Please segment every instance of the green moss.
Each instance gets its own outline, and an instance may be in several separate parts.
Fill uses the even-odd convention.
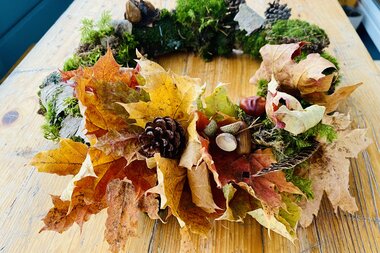
[[[305,195],[307,199],[313,199],[314,197],[313,191],[312,188],[312,183],[310,179],[302,177],[296,174],[295,171],[297,171],[298,168],[294,168],[290,169],[284,170],[286,178],[287,181],[292,183],[300,189]],[[301,199],[296,199],[299,200]]]
[[[81,60],[79,56],[75,54],[72,57],[66,60],[63,66],[63,71],[69,71],[78,69],[80,65]]]
[[[67,116],[78,117],[82,117],[79,106],[78,101],[75,97],[69,97],[64,100],[64,105],[65,103],[66,107],[64,111],[65,115],[65,117]]]
[[[100,39],[106,36],[111,34],[113,32],[113,28],[111,25],[112,18],[110,12],[103,12],[100,19],[95,24],[94,20],[88,19],[86,18],[82,20],[81,35],[81,43],[83,44],[87,43],[92,45],[99,44]]]
[[[315,126],[311,128],[305,132],[301,135],[301,138],[305,139],[314,138],[325,139],[330,143],[337,139],[337,134],[335,130],[332,126],[326,124],[320,123]]]
[[[177,5],[176,10],[178,21],[186,25],[191,26],[195,24],[201,29],[203,29],[208,26],[215,26],[216,22],[224,17],[227,10],[226,4],[224,0],[177,0]]]
[[[99,47],[95,47],[90,51],[79,54],[81,55],[75,54],[64,63],[63,70],[66,71],[75,70],[79,68],[80,67],[84,67],[93,66],[103,54],[103,50]]]
[[[44,123],[46,124],[42,125],[42,129],[44,137],[45,138],[49,140],[56,141],[58,141],[60,136],[59,134],[59,130],[60,130],[58,126],[54,125],[50,125],[49,123]]]
[[[310,43],[304,46],[304,49],[309,52],[322,52],[323,49],[328,46],[330,42],[326,33],[324,30],[317,26],[301,20],[295,19],[289,20],[279,20],[274,23],[271,27],[266,30],[267,34],[266,39],[269,44],[278,44],[300,42],[302,41]]]
[[[257,84],[257,95],[262,97],[266,97],[267,96],[268,88],[268,83],[269,83],[268,81],[264,79],[260,79]]]
[[[237,36],[237,40],[244,53],[248,54],[254,58],[258,59],[262,58],[261,57],[259,50],[266,44],[267,44],[266,37],[266,31],[264,30],[260,30],[258,31],[253,33],[247,36],[245,32],[239,32]]]
[[[134,65],[134,59],[136,59],[136,48],[138,44],[135,40],[133,35],[132,34],[125,32],[122,37],[122,41],[117,49],[115,58],[118,63],[125,66]]]
[[[139,50],[143,53],[148,55],[148,57],[155,57],[175,52],[188,51],[194,51],[196,44],[195,38],[191,30],[177,22],[176,14],[164,9],[161,12],[160,18],[154,23],[152,27],[135,27],[132,31],[134,38],[138,45]]]

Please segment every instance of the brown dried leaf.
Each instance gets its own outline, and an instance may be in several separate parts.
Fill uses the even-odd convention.
[[[372,142],[366,136],[367,129],[356,129],[352,130],[348,129],[348,124],[349,116],[337,113],[328,117],[325,121],[332,122],[338,133],[338,139],[334,142],[330,144],[323,144],[320,150],[311,159],[309,173],[309,177],[312,182],[312,187],[314,195],[314,199],[304,202],[302,206],[303,210],[300,223],[304,227],[309,226],[313,219],[313,215],[317,215],[322,197],[325,191],[336,213],[339,206],[344,211],[352,213],[358,210],[354,199],[349,192],[349,171],[350,163],[349,158],[354,158]]]
[[[142,196],[139,202],[139,208],[142,212],[146,212],[150,219],[160,219],[161,221],[161,218],[158,213],[159,211],[159,203],[158,194],[150,193],[152,194],[146,194]]]
[[[330,113],[335,111],[341,102],[343,101],[353,93],[362,83],[358,83],[358,84],[347,86],[342,87],[335,91],[333,94],[329,95],[325,93],[321,92],[317,92],[304,95],[303,96],[304,99],[312,103],[327,107],[326,108],[326,113]]]
[[[54,173],[60,175],[74,175],[78,173],[87,154],[88,147],[84,144],[79,142],[75,142],[70,139],[61,139],[59,143],[60,147],[56,149],[41,152],[34,156],[34,157],[31,161],[31,165],[36,167],[39,172]]]
[[[189,187],[186,181],[187,169],[179,166],[177,161],[172,159],[162,158],[158,153],[154,156],[157,163],[157,169],[163,174],[163,188],[165,196],[164,196],[167,200],[167,206],[169,206],[173,215],[179,220],[181,226],[185,226],[193,233],[205,235],[211,230],[211,224],[207,218],[210,215],[204,211],[193,203]]]
[[[108,216],[106,222],[105,238],[109,244],[111,252],[118,252],[125,249],[126,241],[129,236],[137,236],[138,216],[139,211],[138,206],[138,197],[136,196],[135,189],[131,181],[127,179],[122,180],[118,179],[115,179],[108,184],[107,189],[107,202],[108,206],[107,212]]]

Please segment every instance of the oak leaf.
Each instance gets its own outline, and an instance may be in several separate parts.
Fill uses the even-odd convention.
[[[54,173],[60,175],[74,175],[78,173],[86,157],[88,148],[85,144],[79,142],[75,142],[70,139],[61,139],[59,145],[60,147],[56,149],[41,152],[34,156],[34,157],[31,161],[31,165],[36,167],[39,172]]]
[[[312,182],[312,187],[314,198],[303,203],[302,208],[303,210],[300,223],[303,227],[309,226],[313,219],[313,215],[317,215],[323,195],[325,192],[333,207],[336,213],[338,208],[351,213],[357,211],[357,206],[354,199],[349,192],[349,171],[350,163],[349,158],[356,158],[361,151],[368,147],[371,142],[366,136],[367,129],[359,129],[349,130],[350,117],[340,113],[336,113],[331,116],[326,116],[324,121],[333,125],[337,132],[338,136],[337,140],[332,143],[324,143],[316,154],[312,157],[310,161],[309,178]]]
[[[184,76],[179,76],[172,72],[167,72],[158,64],[143,58],[141,60],[137,61],[141,68],[140,74],[145,80],[145,85],[140,87],[149,93],[150,99],[148,102],[142,101],[126,104],[124,103],[120,103],[126,110],[130,114],[130,118],[136,120],[136,126],[145,127],[146,123],[152,121],[156,117],[163,117],[168,116],[178,121],[183,127],[187,126],[190,113],[193,110],[194,102],[198,97],[201,92],[200,80]]]

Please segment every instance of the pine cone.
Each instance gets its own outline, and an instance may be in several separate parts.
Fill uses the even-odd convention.
[[[184,149],[186,143],[186,139],[185,132],[181,125],[175,120],[169,117],[156,117],[153,122],[148,122],[145,127],[145,131],[139,135],[139,140],[141,147],[140,153],[148,157],[152,157],[156,153],[160,153],[162,157],[169,158],[175,158],[179,157]]]
[[[274,2],[270,3],[269,2],[269,7],[266,9],[265,14],[266,20],[266,24],[273,24],[275,21],[280,20],[286,20],[290,18],[291,14],[291,8],[287,7],[287,4],[282,4],[284,5],[279,4],[279,0],[274,0]]]
[[[245,2],[245,0],[225,0],[227,7],[227,14],[232,16],[233,18],[238,13],[240,4],[246,3]]]

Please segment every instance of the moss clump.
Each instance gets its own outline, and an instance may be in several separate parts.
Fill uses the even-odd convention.
[[[79,106],[78,101],[75,97],[69,97],[64,100],[65,107],[66,106],[64,111],[65,115],[75,117],[82,117]]]
[[[270,28],[267,29],[267,34],[266,39],[269,44],[283,44],[299,42],[309,42],[309,44],[305,45],[304,50],[308,52],[316,52],[321,53],[323,49],[329,45],[329,39],[325,31],[319,27],[302,20],[295,19],[293,20],[279,20],[273,24]]]
[[[143,26],[141,27],[135,27],[132,31],[132,35],[134,36],[134,40],[138,42],[137,47],[143,54],[147,54],[150,57],[155,57],[175,52],[188,51],[194,51],[196,42],[190,29],[180,24],[177,20],[176,14],[165,9],[161,11],[160,18],[154,23],[152,27]]]
[[[291,182],[301,190],[305,195],[307,199],[313,199],[314,197],[313,191],[312,189],[311,180],[309,179],[298,175],[297,171],[301,169],[301,170],[304,168],[299,168],[303,166],[298,166],[295,168],[284,170],[287,182]],[[298,199],[296,200],[300,200],[302,199]]]
[[[268,81],[264,79],[260,79],[257,84],[257,95],[262,97],[266,97],[267,96],[268,88],[268,83],[269,83]]]
[[[226,2],[223,0],[178,0],[177,3],[176,14],[178,22],[192,31],[183,39],[194,41],[194,51],[198,52],[205,60],[210,60],[215,56],[226,56],[230,54],[234,48],[235,38],[235,29],[236,23],[231,15],[228,15]]]
[[[86,18],[82,20],[81,37],[81,43],[84,44],[96,45],[99,44],[101,39],[106,36],[111,34],[113,32],[113,28],[111,24],[112,18],[110,13],[108,12],[103,12],[100,19],[95,24],[94,20],[88,19]]]
[[[259,53],[260,48],[267,44],[266,37],[266,31],[264,30],[260,30],[258,31],[253,33],[249,35],[246,35],[246,32],[240,32],[237,36],[237,40],[244,53],[248,54],[254,58],[259,59],[261,58],[260,51]]]

